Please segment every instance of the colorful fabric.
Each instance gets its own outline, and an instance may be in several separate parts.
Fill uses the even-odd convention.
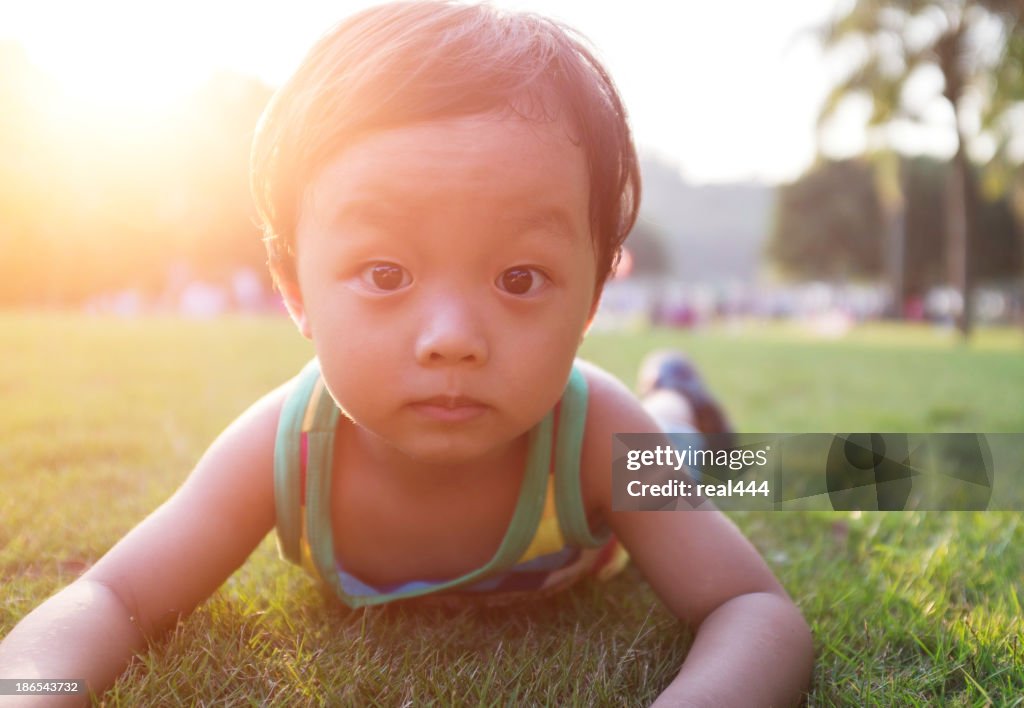
[[[320,376],[318,361],[314,359],[301,373],[280,417],[275,455],[275,495],[279,552],[283,557],[304,567],[309,573],[334,590],[339,599],[352,608],[414,598],[427,598],[439,602],[459,601],[471,596],[492,604],[502,604],[557,591],[588,575],[606,579],[625,567],[629,557],[619,543],[607,532],[594,537],[585,518],[579,479],[579,464],[588,393],[583,375],[574,368],[560,402],[530,433],[526,469],[513,519],[494,557],[482,567],[451,580],[417,580],[388,586],[372,585],[343,570],[334,553],[330,519],[330,489],[334,434],[340,414]]]

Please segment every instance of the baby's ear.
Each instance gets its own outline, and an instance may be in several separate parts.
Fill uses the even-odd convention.
[[[275,283],[282,296],[286,309],[302,335],[308,339],[313,339],[301,292],[296,279],[275,273]]]

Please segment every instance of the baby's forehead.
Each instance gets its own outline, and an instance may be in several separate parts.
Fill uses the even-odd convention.
[[[563,159],[586,160],[585,149],[572,122],[559,116],[539,120],[506,111],[453,116],[362,130],[340,142],[316,173],[362,162],[384,165],[388,171],[400,170],[408,166],[422,167],[424,156],[441,169],[455,169],[466,165],[458,164],[475,153],[486,152],[495,171],[526,160],[533,160],[538,170],[543,169],[540,158],[545,154],[556,153]]]
[[[590,183],[587,160],[583,150],[561,121],[540,123],[513,116],[495,116],[487,114],[424,122],[368,133],[341,149],[317,175],[310,186],[317,208],[325,202],[377,215],[398,212],[411,212],[483,202],[494,208],[511,208],[529,212],[529,218],[546,219],[551,212],[588,211]]]

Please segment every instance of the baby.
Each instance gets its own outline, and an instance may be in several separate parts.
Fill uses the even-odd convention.
[[[264,223],[272,273],[298,330],[315,345],[316,359],[298,376],[257,401],[219,436],[179,490],[85,573],[23,619],[0,645],[0,677],[84,677],[97,693],[110,685],[134,655],[215,591],[275,526],[283,556],[303,565],[352,608],[400,600],[461,602],[518,600],[557,590],[587,575],[608,576],[630,559],[670,610],[696,630],[694,643],[680,672],[657,701],[661,705],[788,705],[799,701],[812,669],[812,639],[800,613],[751,545],[720,512],[615,512],[611,502],[612,435],[659,431],[659,425],[616,379],[574,357],[636,215],[640,190],[636,155],[619,96],[605,70],[574,32],[542,17],[444,1],[382,5],[353,16],[322,39],[266,108],[252,150],[252,187]]]

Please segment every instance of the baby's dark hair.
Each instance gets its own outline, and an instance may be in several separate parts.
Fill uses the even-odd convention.
[[[295,278],[295,227],[305,189],[329,160],[361,136],[389,128],[493,112],[507,112],[538,121],[566,119],[573,138],[585,150],[590,182],[590,216],[596,254],[599,289],[615,266],[623,242],[636,221],[640,192],[639,167],[624,108],[611,78],[578,33],[562,24],[534,14],[503,11],[490,6],[431,1],[391,3],[365,10],[342,22],[317,42],[295,73],[272,98],[258,125],[251,156],[251,187],[262,222],[270,263],[276,278]]]

